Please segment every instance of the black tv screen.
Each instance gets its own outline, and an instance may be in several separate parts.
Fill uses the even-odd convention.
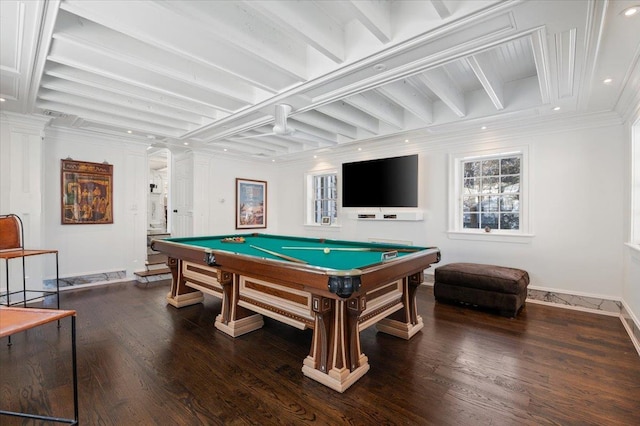
[[[418,154],[413,155],[347,163],[342,164],[342,207],[418,207]]]

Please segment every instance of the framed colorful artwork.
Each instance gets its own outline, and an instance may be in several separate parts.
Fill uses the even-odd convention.
[[[61,224],[113,224],[113,165],[105,163],[96,163],[77,161],[64,158],[61,162]]]
[[[267,210],[267,182],[255,180],[236,178],[236,229],[266,228]]]

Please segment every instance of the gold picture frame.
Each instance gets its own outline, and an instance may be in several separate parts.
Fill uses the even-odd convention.
[[[236,178],[236,229],[266,228],[267,224],[267,182],[256,180]]]
[[[113,165],[105,163],[96,163],[77,161],[70,159],[61,159],[61,224],[113,224]]]

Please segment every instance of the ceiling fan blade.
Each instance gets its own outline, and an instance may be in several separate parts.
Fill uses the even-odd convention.
[[[269,136],[271,136],[278,135],[274,132],[269,132],[271,133],[266,133],[254,135],[238,137],[231,137],[231,139],[237,139],[235,140],[246,139],[251,139]]]

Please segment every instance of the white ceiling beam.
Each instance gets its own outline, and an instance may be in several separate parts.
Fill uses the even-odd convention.
[[[305,144],[306,147],[317,148],[321,146],[330,146],[335,145],[339,142],[336,141],[330,141],[326,139],[322,138],[300,131],[288,136],[283,137],[289,139],[294,139]]]
[[[442,68],[437,68],[428,70],[415,77],[424,84],[440,98],[444,104],[454,112],[458,116],[462,118],[466,115],[464,98],[462,93],[457,88],[452,80]]]
[[[35,106],[43,110],[60,111],[64,111],[65,114],[78,116],[86,121],[113,127],[117,129],[125,129],[164,137],[177,138],[181,136],[182,132],[172,127],[161,125],[151,124],[141,121],[108,114],[101,111],[90,110],[71,105],[62,104],[43,100],[37,100]]]
[[[226,140],[224,141],[217,141],[213,144],[217,147],[222,147],[223,149],[227,149],[227,152],[231,151],[231,152],[235,151],[240,153],[254,155],[265,154],[265,149],[256,148],[255,146],[245,144],[238,141],[234,141]],[[269,155],[273,155],[273,151],[269,150]]]
[[[28,96],[26,100],[23,104],[22,112],[25,113],[36,105],[35,104],[40,83],[46,63],[46,59],[52,40],[51,36],[54,30],[57,17],[59,12],[60,0],[52,0],[47,2],[26,2],[24,4],[28,11],[36,9],[35,15],[31,15],[35,21],[31,22],[32,28],[38,28],[38,33],[33,35],[38,38],[38,42],[32,45],[34,50],[30,55],[25,55],[22,60],[29,61],[34,58],[33,64],[28,67],[30,78],[23,78],[21,81],[25,88],[24,93]],[[29,42],[29,39],[23,39],[23,42]],[[3,41],[7,39],[3,36]]]
[[[117,55],[109,55],[84,45],[78,44],[66,39],[59,39],[54,35],[55,40],[52,46],[48,60],[103,76],[119,81],[143,87],[155,91],[168,93],[174,96],[189,99],[228,112],[232,112],[247,106],[247,103],[229,97],[223,94],[208,90],[197,85],[179,81],[127,62]]]
[[[286,147],[290,152],[295,151],[299,151],[301,148],[306,149],[310,147],[315,148],[321,144],[324,145],[332,144],[329,141],[299,132],[295,132],[294,134],[286,136],[280,135],[272,135],[264,133],[258,138],[244,138],[246,139],[230,137],[226,139],[235,140],[233,141],[240,139],[246,142],[257,140],[262,141],[269,142],[275,145]],[[253,132],[246,132],[241,135],[250,134],[256,134]]]
[[[38,99],[43,100],[62,105],[71,105],[78,108],[89,111],[104,111],[109,117],[120,117],[124,119],[132,119],[172,128],[182,133],[188,131],[196,126],[183,121],[159,116],[134,109],[111,104],[92,98],[82,97],[61,92],[57,92],[45,90],[39,93]]]
[[[497,110],[503,110],[505,107],[503,91],[503,83],[500,78],[492,63],[480,55],[465,58],[466,61],[471,68],[478,79]]]
[[[229,139],[235,144],[254,147],[260,150],[261,152],[268,151],[272,154],[283,154],[289,152],[289,148],[281,145],[277,145],[270,142],[261,137],[246,139]]]
[[[444,20],[445,19],[451,16],[451,12],[446,5],[444,1],[445,0],[431,0],[430,2],[436,11],[439,17]]]
[[[344,31],[335,20],[326,15],[324,11],[313,2],[308,1],[302,2],[262,2],[253,0],[242,2],[266,17],[270,20],[276,22],[286,31],[292,34],[294,38],[300,40],[309,45],[336,63],[341,63],[345,60]]]
[[[273,135],[271,131],[262,132],[258,130],[252,130],[240,134],[225,138],[225,139],[230,140],[245,140],[250,141],[258,139],[262,141],[268,142],[274,145],[280,146],[288,149],[300,145],[300,142],[283,139],[283,138],[276,135]]]
[[[134,98],[148,103],[154,107],[165,107],[170,108],[179,112],[184,112],[204,117],[208,119],[217,119],[222,117],[222,113],[214,108],[189,101],[191,100],[180,99],[164,93],[156,93],[134,85],[116,81],[109,78],[98,75],[79,69],[51,63],[45,71],[45,75],[58,79],[83,85],[97,89],[101,89],[122,96]]]
[[[574,92],[575,65],[576,45],[576,28],[555,34],[556,62],[557,69],[558,95],[560,99],[573,96]]]
[[[354,139],[357,137],[357,129],[355,127],[316,111],[307,111],[307,112],[295,115],[295,120],[308,124],[312,126],[321,128],[327,131],[339,134]]]
[[[403,109],[397,105],[394,104],[384,97],[372,90],[370,91],[354,95],[344,99],[345,102],[350,104],[377,118],[377,119],[399,129],[404,129],[404,118]]]
[[[125,2],[66,0],[61,5],[62,9],[127,35],[155,47],[227,72],[254,85],[268,91],[277,91],[303,81],[305,70],[301,69],[297,71],[256,55],[226,38],[224,34],[218,32],[215,25],[197,25],[188,17],[176,15],[159,3],[132,1]],[[153,15],[153,19],[146,18]]]
[[[328,131],[308,124],[297,121],[293,119],[288,119],[287,125],[296,131],[295,136],[297,136],[298,132],[303,132],[306,134],[311,135],[321,140],[331,143],[337,143],[337,134]]]
[[[391,41],[392,37],[391,30],[391,9],[388,2],[364,0],[352,0],[350,3],[359,20],[381,43],[385,44]]]
[[[322,113],[359,128],[364,129],[374,134],[378,134],[379,130],[379,120],[359,109],[342,101],[336,101],[317,108],[315,109]]]
[[[551,89],[550,66],[547,59],[548,57],[548,48],[546,42],[546,34],[543,30],[539,30],[531,34],[531,42],[539,85],[542,105],[550,103]]]
[[[194,125],[200,126],[209,121],[204,118],[204,117],[160,105],[153,105],[135,98],[121,96],[108,91],[90,87],[60,79],[53,79],[46,77],[42,80],[41,87],[50,91],[64,93],[88,99],[94,100],[98,99],[100,102],[131,110],[150,114],[172,120],[181,120]]]
[[[384,95],[398,104],[425,123],[431,123],[433,120],[433,110],[431,101],[419,91],[415,89],[413,85],[409,84],[408,81],[403,79],[379,87],[377,90]]]
[[[175,2],[157,1],[158,6],[171,12],[174,16],[187,19],[197,29],[224,42],[234,46],[239,50],[261,60],[287,70],[287,72],[304,79],[307,74],[305,58],[306,45],[299,40],[288,36],[279,27],[245,4],[237,1],[179,1]]]
[[[58,26],[63,29],[54,34],[56,39],[63,39],[102,52],[111,57],[121,58],[120,60],[188,84],[197,85],[245,103],[254,103],[259,100],[271,96],[271,92],[264,91],[228,73],[176,55],[172,55],[163,50],[151,46],[120,33],[111,30],[87,20],[62,11],[58,18]]]

